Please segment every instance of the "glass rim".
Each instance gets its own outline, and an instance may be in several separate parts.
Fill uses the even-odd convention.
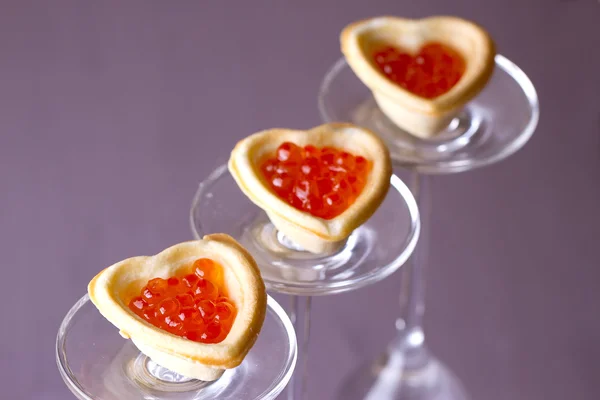
[[[55,356],[58,369],[63,380],[67,386],[76,397],[82,400],[94,400],[91,394],[88,393],[77,380],[72,378],[74,375],[68,365],[66,351],[64,350],[68,331],[72,320],[75,315],[88,301],[91,301],[88,293],[86,293],[72,306],[63,319],[61,323],[57,334],[55,348]],[[281,305],[273,298],[267,294],[267,308],[272,310],[283,326],[287,336],[290,345],[289,350],[290,355],[286,364],[286,369],[280,380],[260,399],[262,400],[274,400],[283,390],[289,382],[295,369],[298,355],[298,350],[296,333],[292,323],[289,317]]]
[[[521,88],[531,109],[531,117],[519,135],[512,141],[503,147],[494,155],[481,159],[472,158],[464,159],[436,161],[429,161],[421,163],[409,160],[393,159],[394,165],[414,169],[420,173],[435,174],[445,174],[462,172],[490,165],[509,157],[523,147],[529,140],[535,131],[539,121],[539,102],[537,92],[531,80],[520,67],[501,54],[496,54],[495,59],[496,66],[509,75]],[[329,69],[325,75],[319,88],[318,97],[319,114],[324,122],[339,122],[328,113],[325,103],[325,96],[332,82],[343,68],[349,67],[346,60],[342,55]]]
[[[329,282],[324,284],[317,281],[306,282],[284,283],[269,280],[263,276],[267,289],[284,294],[310,296],[336,294],[358,289],[380,281],[391,275],[405,263],[413,253],[418,241],[421,228],[419,211],[416,199],[406,184],[397,175],[391,174],[390,185],[405,202],[410,218],[411,230],[406,239],[406,244],[403,250],[389,263],[356,278]],[[203,196],[210,191],[211,186],[228,174],[227,164],[223,164],[212,171],[205,180],[201,182],[193,198],[189,216],[189,220],[192,233],[195,239],[201,239],[203,235],[210,234],[202,226],[202,222],[195,219],[195,211]]]

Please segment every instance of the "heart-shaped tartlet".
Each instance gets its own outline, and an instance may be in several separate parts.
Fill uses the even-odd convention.
[[[354,125],[333,123],[319,126],[307,131],[286,129],[271,129],[256,133],[240,141],[233,150],[229,162],[229,169],[236,182],[248,198],[265,211],[277,229],[302,248],[313,253],[325,253],[333,250],[376,211],[387,193],[392,170],[389,152],[384,143],[372,132]]]
[[[103,270],[87,285],[90,299],[104,317],[119,329],[122,336],[131,339],[138,349],[158,364],[187,377],[210,381],[218,379],[225,370],[239,365],[255,342],[263,324],[266,312],[267,297],[265,287],[256,264],[251,255],[232,238],[224,234],[206,235],[202,240],[184,242],[171,247],[154,256],[147,257],[143,256],[126,259]]]
[[[474,23],[454,17],[441,16],[415,20],[393,17],[379,17],[356,22],[345,27],[341,34],[341,49],[348,63],[357,76],[370,88],[380,108],[396,125],[417,136],[425,138],[431,137],[442,130],[469,100],[476,96],[486,85],[494,69],[495,46],[487,32]]]

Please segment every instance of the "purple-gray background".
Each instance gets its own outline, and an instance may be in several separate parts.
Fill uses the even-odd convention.
[[[600,6],[596,0],[555,0],[313,1],[246,2],[204,1],[15,1],[0,1],[0,242],[1,254],[0,391],[2,399],[70,399],[54,364],[54,339],[64,313],[84,292],[88,280],[102,268],[129,255],[152,254],[173,243],[189,239],[188,208],[197,184],[240,138],[260,129],[278,126],[305,128],[320,124],[315,98],[322,76],[339,55],[338,32],[346,23],[368,16],[391,14],[418,17],[434,14],[455,14],[481,22],[495,38],[500,52],[522,66],[538,88],[542,117],[534,137],[522,151],[498,165],[467,173],[433,179],[433,223],[426,323],[430,347],[465,383],[475,400],[599,399],[600,319],[599,306],[600,184]],[[399,273],[384,282],[358,292],[315,299],[309,399],[330,399],[341,379],[362,359],[376,354],[393,335]]]

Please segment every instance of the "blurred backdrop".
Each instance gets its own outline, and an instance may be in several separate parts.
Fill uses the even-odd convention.
[[[0,324],[0,390],[4,399],[71,399],[55,367],[54,344],[57,328],[66,311],[83,294],[90,278],[104,267],[130,255],[153,254],[171,244],[191,238],[187,213],[197,185],[228,153],[237,140],[260,129],[274,127],[308,128],[320,123],[315,97],[324,73],[340,56],[337,34],[345,24],[364,17],[385,14],[420,17],[436,14],[452,14],[475,20],[487,28],[496,41],[499,52],[517,63],[531,77],[540,97],[541,119],[533,138],[519,153],[499,164],[469,173],[436,177],[433,181],[433,219],[426,322],[429,346],[460,377],[475,400],[599,399],[600,275],[598,256],[600,227],[600,5],[597,0],[314,1],[244,2],[168,1],[30,1],[0,0],[0,247],[3,320]],[[331,399],[343,378],[362,360],[373,356],[393,337],[399,273],[383,282],[357,292],[315,299],[311,350],[309,399]]]

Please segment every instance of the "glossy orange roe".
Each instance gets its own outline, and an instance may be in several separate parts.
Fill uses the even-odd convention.
[[[370,162],[362,156],[355,156],[345,151],[331,147],[317,148],[309,144],[303,148],[289,142],[284,142],[278,148],[274,157],[269,158],[262,163],[260,167],[265,179],[276,194],[295,208],[327,220],[336,217],[347,209],[355,200],[364,188],[370,168]]]
[[[209,258],[202,258],[195,261],[189,270],[182,274],[165,279],[155,278],[148,281],[147,285],[142,288],[140,296],[134,297],[129,304],[129,308],[139,316],[152,324],[173,334],[195,341],[205,343],[217,343],[225,339],[233,324],[237,310],[233,303],[228,299],[224,284],[223,269],[221,265]]]
[[[377,51],[373,57],[380,70],[392,81],[418,96],[430,99],[444,94],[454,86],[464,74],[466,65],[464,58],[455,50],[445,45],[438,43],[428,43],[422,47],[418,53],[414,56],[397,48],[389,46]]]

